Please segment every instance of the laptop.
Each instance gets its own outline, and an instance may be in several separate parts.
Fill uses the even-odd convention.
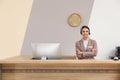
[[[60,43],[33,43],[31,44],[32,48],[32,54],[33,58],[31,59],[61,59],[62,55],[61,57]]]

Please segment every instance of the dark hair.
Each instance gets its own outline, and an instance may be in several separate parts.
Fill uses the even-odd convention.
[[[82,32],[83,28],[87,28],[89,31],[89,36],[91,34],[90,31],[89,27],[85,25],[83,26],[82,27],[80,31],[80,34],[82,34]]]

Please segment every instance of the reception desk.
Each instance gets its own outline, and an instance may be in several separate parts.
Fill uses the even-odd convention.
[[[106,60],[88,60],[90,59],[84,60],[76,60],[75,57],[64,57],[63,59],[59,60],[32,60],[30,56],[19,56],[15,57],[3,60],[0,61],[0,80],[120,80],[120,61]]]

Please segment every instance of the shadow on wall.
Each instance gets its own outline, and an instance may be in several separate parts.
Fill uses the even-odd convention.
[[[30,18],[28,24],[26,33],[22,48],[21,52],[23,56],[24,55],[28,55],[31,54],[31,42],[48,43],[61,43],[62,51],[63,55],[75,55],[75,42],[81,38],[79,37],[81,37],[79,33],[80,27],[84,24],[88,25],[91,12],[94,0],[70,0],[68,5],[68,0],[34,0],[31,12]],[[67,21],[68,17],[71,13],[77,13],[81,15],[82,19],[82,24],[78,27],[70,27],[70,26]]]

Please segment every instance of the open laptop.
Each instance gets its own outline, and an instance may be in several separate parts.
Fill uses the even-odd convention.
[[[62,55],[61,57],[60,43],[33,43],[31,44],[32,48],[32,51],[33,59],[41,59],[45,58],[48,59],[61,59]]]

